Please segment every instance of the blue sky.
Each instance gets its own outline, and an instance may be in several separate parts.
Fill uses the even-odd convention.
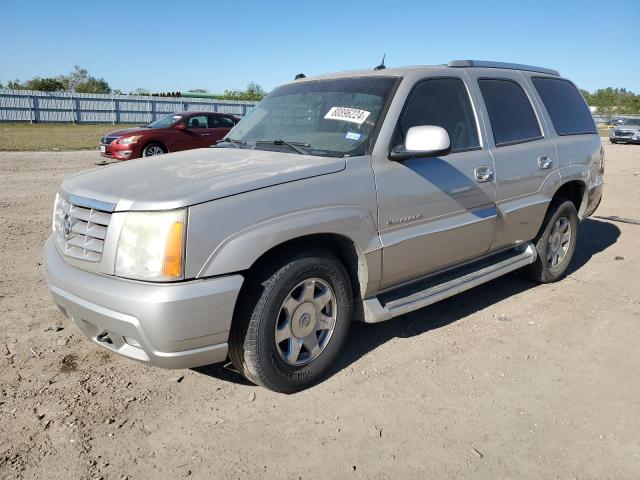
[[[609,86],[624,87],[640,94],[640,4],[639,0],[593,1],[489,1],[345,1],[241,1],[188,3],[177,0],[88,2],[84,1],[0,1],[0,82],[66,73],[77,63],[125,92],[140,87],[155,91],[173,91],[204,87],[214,92],[243,87],[253,80],[268,90],[302,72],[308,75],[376,66],[385,52],[388,66],[444,63],[453,59],[475,59],[517,62],[554,68],[588,90]]]

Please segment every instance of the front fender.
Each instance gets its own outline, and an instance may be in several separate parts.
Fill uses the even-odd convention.
[[[271,249],[287,241],[314,234],[336,234],[350,239],[355,245],[360,257],[381,248],[375,222],[370,212],[362,208],[347,206],[333,206],[295,212],[269,219],[243,229],[227,237],[212,251],[207,260],[198,273],[197,278],[220,275],[249,269],[258,258]]]

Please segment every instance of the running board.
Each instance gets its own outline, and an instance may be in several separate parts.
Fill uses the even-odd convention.
[[[460,267],[396,289],[382,293],[376,297],[364,300],[364,315],[366,323],[375,323],[387,320],[427,306],[467,290],[535,262],[537,253],[533,243],[529,242],[516,248],[495,254]]]

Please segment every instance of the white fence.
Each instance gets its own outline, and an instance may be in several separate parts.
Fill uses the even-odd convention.
[[[0,89],[0,122],[65,123],[85,123],[140,124],[150,122],[170,113],[178,111],[202,111],[228,113],[243,117],[257,102],[183,97],[164,97],[125,95],[86,94],[70,92],[47,92],[23,90]]]

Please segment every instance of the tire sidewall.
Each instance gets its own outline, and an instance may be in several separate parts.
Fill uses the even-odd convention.
[[[576,246],[579,221],[576,209],[573,203],[569,201],[565,201],[557,207],[554,213],[550,218],[543,233],[538,242],[538,253],[541,264],[543,277],[545,281],[552,282],[562,277],[570,264],[574,254]],[[571,230],[571,236],[569,248],[561,262],[557,266],[553,268],[549,266],[546,253],[548,241],[554,226],[558,219],[564,217],[569,219]]]
[[[319,380],[329,369],[335,360],[349,332],[352,310],[352,298],[351,287],[347,273],[339,262],[331,258],[305,258],[298,261],[290,268],[269,288],[265,289],[264,308],[255,310],[249,326],[257,328],[258,347],[253,353],[262,366],[272,388],[284,392],[294,392],[313,384]],[[295,286],[306,279],[315,277],[326,281],[332,288],[336,298],[337,310],[336,325],[327,345],[317,358],[305,365],[293,366],[284,361],[277,350],[274,333],[281,306],[286,297]]]

